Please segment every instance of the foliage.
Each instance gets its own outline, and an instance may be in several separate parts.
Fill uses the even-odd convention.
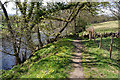
[[[112,3],[108,5],[109,9],[112,13],[115,17],[116,15],[116,19],[117,17],[119,21],[120,19],[120,14],[119,16],[120,12],[120,1],[116,2],[112,2]]]
[[[88,23],[85,19],[81,18],[79,18],[75,21],[77,21],[77,24],[76,24],[78,28],[79,32],[85,31],[86,27],[88,24]]]
[[[98,10],[100,9],[98,8],[108,3],[97,3],[87,2],[65,3],[58,2],[52,3],[48,3],[47,6],[44,6],[42,0],[38,1],[40,2],[15,2],[16,8],[16,15],[12,16],[9,16],[7,12],[6,8],[2,2],[0,1],[1,6],[4,13],[5,18],[7,25],[3,26],[1,26],[5,29],[3,31],[5,36],[4,38],[8,37],[7,38],[13,45],[12,44],[14,54],[11,54],[9,51],[5,50],[4,49],[4,53],[8,54],[9,55],[15,56],[16,60],[16,64],[20,64],[25,61],[27,57],[26,58],[27,50],[30,50],[32,54],[33,53],[37,50],[43,47],[44,42],[43,44],[41,37],[41,32],[45,33],[47,38],[46,42],[47,40],[48,42],[46,43],[53,42],[58,39],[58,38],[62,33],[65,29],[69,31],[72,31],[73,29],[68,30],[68,28],[66,28],[70,22],[71,22],[75,19],[79,12],[83,10],[87,10],[91,15],[96,15]],[[82,27],[84,30],[87,24],[87,21],[83,20],[80,20],[81,24],[78,24],[79,23],[79,19],[78,19],[77,25],[80,29]],[[50,25],[48,19],[53,20],[61,21],[63,22],[63,26],[60,25],[60,21],[58,25],[54,24],[55,26],[54,28],[53,26],[53,21]],[[38,44],[36,45],[32,39],[32,35],[35,33],[37,33]],[[49,40],[49,36],[50,38],[51,36],[55,36],[56,37],[52,40]],[[25,45],[24,49],[25,49],[23,53],[20,53],[23,48],[23,45]],[[72,33],[70,32],[66,32],[66,35]],[[67,12],[65,11],[69,10],[70,9],[73,11]],[[42,26],[43,21],[45,22],[44,26]],[[18,11],[20,11],[20,15],[18,15]],[[64,11],[65,12],[67,13],[63,15]],[[56,32],[55,34],[55,31],[57,29],[58,29]],[[19,56],[22,54],[22,57]],[[4,28],[5,26],[8,28]],[[62,13],[59,13],[60,12]],[[9,33],[6,33],[7,32]]]

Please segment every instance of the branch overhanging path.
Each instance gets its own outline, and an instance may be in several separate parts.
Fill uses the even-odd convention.
[[[70,20],[71,23],[77,15],[79,13],[80,9],[82,9],[85,6],[85,3],[82,3],[81,6],[78,7],[77,11],[75,12],[75,9],[73,9],[73,12],[70,15],[67,20]],[[60,36],[61,33],[64,31],[64,29],[66,28],[69,22],[66,22],[63,28],[59,31],[59,33],[56,35],[55,40],[57,40],[58,37]],[[79,5],[79,1],[75,7],[76,8]],[[73,17],[71,18],[71,17]],[[75,13],[75,14],[74,14]]]

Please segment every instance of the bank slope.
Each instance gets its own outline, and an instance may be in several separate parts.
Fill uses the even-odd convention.
[[[2,76],[0,77],[5,78],[11,78],[9,79],[18,78],[66,78],[70,75],[67,73],[71,70],[72,50],[74,47],[71,42],[71,39],[61,39],[56,42],[52,44],[47,45],[47,46],[40,50],[39,50],[33,54],[33,56],[29,59],[24,62],[24,64],[15,66],[15,67],[8,71],[2,71]]]

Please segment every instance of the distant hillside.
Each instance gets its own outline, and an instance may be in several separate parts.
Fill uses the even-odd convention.
[[[117,32],[118,30],[118,21],[110,21],[106,22],[93,24],[93,26],[96,32]]]

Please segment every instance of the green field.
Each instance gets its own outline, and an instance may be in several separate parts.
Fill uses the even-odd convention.
[[[101,33],[107,33],[111,32],[115,33],[118,32],[119,24],[118,26],[118,21],[107,21],[109,22],[98,23],[92,24],[93,28],[94,28],[94,32]],[[85,34],[89,34],[89,32],[88,31],[84,31]],[[83,32],[81,32],[80,34],[79,32],[79,36],[81,36]],[[87,27],[87,28],[91,26],[89,25],[85,27]]]
[[[82,65],[84,68],[85,79],[86,78],[117,78],[119,77],[120,79],[120,73],[119,75],[120,67],[119,65],[120,61],[120,51],[119,53],[120,48],[119,43],[120,43],[119,38],[113,38],[113,45],[112,54],[112,58],[111,60],[109,56],[110,46],[111,38],[109,37],[105,38],[104,37],[102,43],[102,47],[100,50],[99,47],[100,38],[97,38],[96,40],[96,44],[94,41],[86,40],[82,40],[82,42],[84,46],[83,53],[82,52],[83,56],[83,60]],[[101,23],[95,24],[94,25],[95,31],[98,32],[116,32],[117,30],[117,26],[118,28],[117,23],[119,22],[115,21],[110,21],[108,22]]]
[[[107,22],[106,22],[94,24],[93,25],[95,32],[102,32],[100,33],[107,32],[114,32],[118,31],[118,21],[109,21]]]

